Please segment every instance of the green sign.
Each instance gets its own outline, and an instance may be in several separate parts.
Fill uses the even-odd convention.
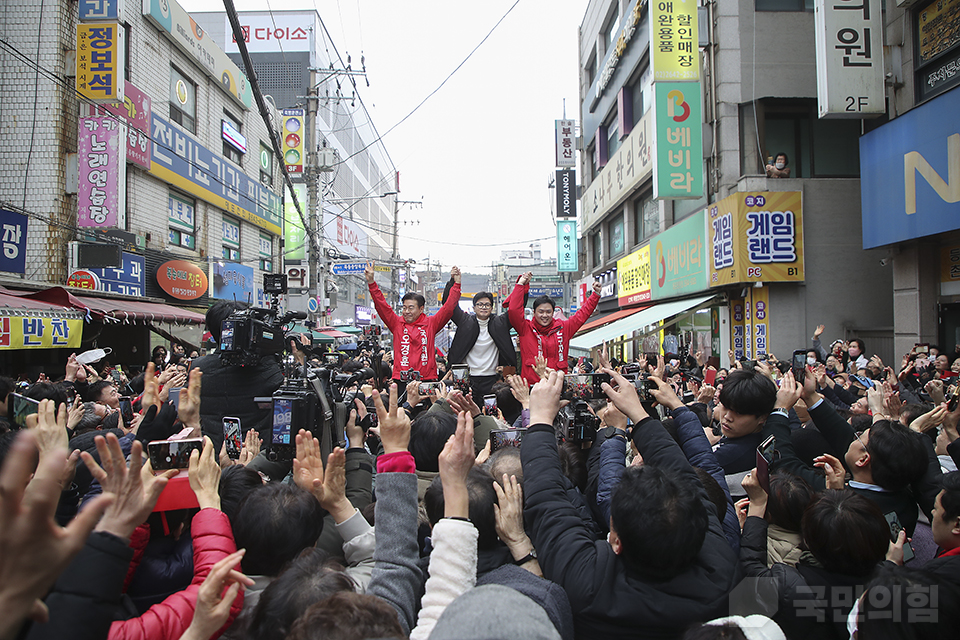
[[[703,163],[702,122],[700,84],[696,82],[655,82],[654,86],[655,96],[655,147],[656,151],[653,186],[655,199],[695,199],[703,196]]]
[[[288,261],[306,259],[307,251],[307,236],[300,216],[287,189],[284,204],[284,260]],[[293,185],[297,200],[303,212],[307,216],[307,188],[305,184],[299,183]]]
[[[575,272],[579,270],[578,255],[578,235],[577,224],[575,220],[570,220],[560,219],[557,223],[558,261],[558,272]]]
[[[707,276],[705,212],[702,210],[655,236],[650,241],[653,278],[651,287],[652,299],[659,300],[707,290]]]

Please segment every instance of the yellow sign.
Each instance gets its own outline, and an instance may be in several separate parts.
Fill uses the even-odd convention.
[[[124,29],[121,23],[81,23],[77,25],[76,48],[76,75],[77,91],[84,97],[99,103],[123,102],[125,85],[124,44]]]
[[[617,261],[617,277],[619,304],[622,307],[650,301],[651,297],[650,245],[647,244],[624,258]]]
[[[0,316],[0,350],[44,349],[53,348],[80,348],[82,329],[83,322],[81,318],[67,318],[38,315],[24,316]]]
[[[709,239],[709,286],[714,287],[735,283],[804,281],[804,271],[801,192],[764,192],[760,193],[735,193],[708,208],[707,224]]]
[[[375,265],[374,268],[375,272],[391,273],[392,271],[392,267],[388,266],[380,265]]]
[[[697,0],[652,0],[650,4],[650,20],[653,81],[699,81],[699,62]]]

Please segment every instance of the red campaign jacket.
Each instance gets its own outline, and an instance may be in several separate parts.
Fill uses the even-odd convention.
[[[569,341],[595,310],[600,298],[598,294],[592,292],[582,307],[572,316],[565,320],[554,319],[549,326],[543,327],[533,319],[527,320],[524,315],[524,296],[527,292],[529,285],[522,285],[518,283],[508,299],[508,311],[510,322],[518,334],[522,364],[521,374],[528,384],[534,384],[540,380],[534,369],[535,360],[538,355],[546,356],[548,368],[566,372],[568,368],[567,362]]]
[[[111,625],[108,640],[136,640],[177,639],[184,633],[192,620],[200,586],[211,570],[214,564],[237,550],[227,515],[217,509],[207,508],[201,510],[192,520],[191,530],[194,560],[194,579],[187,588],[168,597],[162,602],[151,607],[139,617],[123,621],[116,621]],[[232,604],[226,625],[213,636],[211,640],[218,638],[240,613],[243,605],[243,593],[241,590]]]
[[[424,313],[414,323],[406,323],[388,304],[376,283],[369,283],[368,287],[377,312],[393,336],[394,359],[392,377],[399,380],[401,371],[413,370],[420,373],[422,380],[436,380],[438,376],[436,357],[435,334],[450,321],[460,299],[460,283],[454,283],[447,300],[436,314],[429,316]]]

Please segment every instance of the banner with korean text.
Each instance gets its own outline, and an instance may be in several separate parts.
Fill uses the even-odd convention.
[[[126,125],[115,116],[80,118],[78,133],[78,226],[100,228],[125,227],[125,217]]]
[[[0,350],[40,349],[59,348],[80,348],[83,323],[81,318],[56,317],[48,315],[31,313],[26,316],[0,316]]]
[[[751,358],[755,360],[758,356],[768,354],[769,318],[769,286],[750,287],[752,329],[750,333],[752,342],[750,348],[752,353]]]
[[[575,272],[579,270],[578,237],[577,224],[575,220],[558,220],[557,224],[558,260],[558,272]]]
[[[555,148],[556,162],[556,167],[569,168],[575,167],[576,161],[575,155],[576,147],[576,137],[575,133],[576,121],[564,119],[555,121],[556,149]]]
[[[624,258],[617,261],[617,272],[619,304],[622,307],[631,306],[638,303],[650,302],[651,296],[651,280],[650,245],[647,244]]]
[[[731,299],[729,304],[730,308],[731,342],[731,348],[734,353],[734,359],[738,360],[745,357],[745,351],[746,347],[744,334],[745,328],[745,300],[741,299]]]
[[[654,77],[654,81],[675,81],[698,82],[700,78],[699,67],[697,0],[655,0],[650,3],[650,47]]]
[[[124,30],[123,25],[116,23],[79,23],[76,29],[76,84],[78,93],[83,97],[97,103],[112,102],[122,102],[124,98],[125,81]]]
[[[653,189],[654,199],[695,199],[703,196],[703,173],[702,116],[700,84],[693,82],[654,82],[655,155]]]

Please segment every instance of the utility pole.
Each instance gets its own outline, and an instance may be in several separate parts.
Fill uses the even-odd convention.
[[[417,205],[422,206],[422,201],[401,201],[395,194],[394,199],[393,234],[391,259],[394,264],[399,263],[398,239],[399,223],[399,209],[401,205]],[[397,297],[396,304],[399,305],[400,301],[398,277],[398,268],[395,267],[391,269],[391,286]]]
[[[324,281],[321,271],[323,265],[319,257],[319,252],[322,248],[322,224],[317,225],[317,213],[320,209],[319,173],[317,151],[317,118],[319,97],[316,71],[310,69],[310,90],[307,97],[307,108],[305,132],[306,165],[305,172],[308,193],[307,234],[309,244],[308,261],[309,274],[308,295],[319,297],[322,304],[326,290],[321,291]],[[323,327],[326,323],[326,310],[324,306],[319,312],[319,325]],[[311,320],[317,319],[311,316]]]

